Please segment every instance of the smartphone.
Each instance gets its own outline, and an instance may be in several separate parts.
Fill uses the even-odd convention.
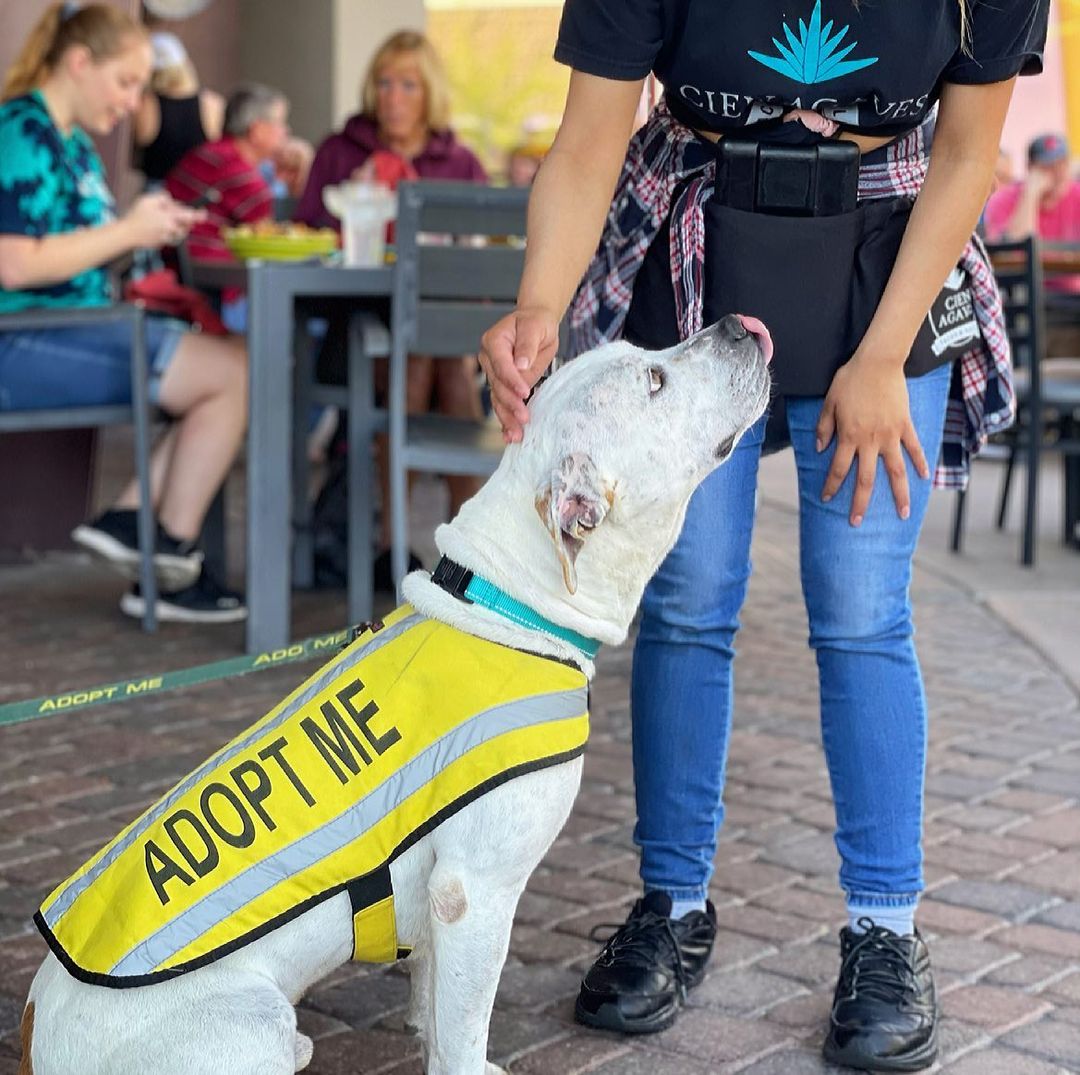
[[[220,194],[212,188],[207,190],[190,203],[186,203],[190,208],[197,209],[201,209],[211,204],[216,204],[220,199]]]

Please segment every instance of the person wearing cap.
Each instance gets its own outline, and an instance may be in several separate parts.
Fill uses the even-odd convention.
[[[1027,153],[1028,171],[1023,180],[1005,186],[991,197],[987,207],[987,232],[991,239],[1019,239],[1034,233],[1046,240],[1068,242],[1080,240],[1080,181],[1072,178],[1068,144],[1063,136],[1051,133],[1038,136],[1029,144]],[[1070,289],[1080,292],[1080,277]]]
[[[150,83],[142,98],[135,116],[133,133],[138,165],[151,185],[161,183],[187,152],[197,146],[222,137],[226,99],[214,91],[200,87],[198,76],[183,44],[174,33],[154,30],[150,36],[153,69]]]
[[[1021,239],[1033,234],[1044,240],[1055,242],[1080,242],[1080,180],[1072,176],[1068,143],[1062,135],[1048,132],[1033,139],[1027,149],[1028,170],[1024,179],[1004,187],[989,198],[986,211],[986,234],[988,239]],[[1080,357],[1080,274],[1056,274],[1045,281],[1051,322],[1047,327],[1047,357]]]

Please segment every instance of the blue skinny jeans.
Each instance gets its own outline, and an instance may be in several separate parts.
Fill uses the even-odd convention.
[[[815,448],[815,429],[823,398],[792,397],[785,400],[799,486],[801,581],[819,675],[821,729],[836,813],[836,844],[841,860],[840,881],[850,907],[913,907],[922,888],[922,808],[927,732],[925,696],[914,645],[909,590],[912,559],[930,493],[930,481],[919,479],[906,455],[912,512],[906,522],[898,517],[887,477],[880,461],[869,510],[858,529],[848,523],[856,467],[830,502],[819,499],[836,442],[819,455]],[[734,640],[751,570],[750,550],[764,418],[744,436],[731,458],[702,484],[690,502],[682,535],[645,591],[632,673],[633,757],[638,817],[634,838],[641,851],[641,875],[647,890],[661,889],[680,899],[702,899],[706,894],[723,817],[724,770],[732,717]],[[938,457],[951,371],[948,365],[907,382],[912,419],[928,462]]]

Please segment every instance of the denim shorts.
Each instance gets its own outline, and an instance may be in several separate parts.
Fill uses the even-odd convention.
[[[0,318],[0,411],[125,404],[131,401],[131,331],[129,323],[118,322],[30,331],[3,332]],[[145,318],[150,400],[157,403],[161,379],[182,338],[190,329],[185,323],[167,318]]]

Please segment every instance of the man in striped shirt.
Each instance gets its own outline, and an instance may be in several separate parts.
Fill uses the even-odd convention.
[[[227,102],[222,139],[200,145],[187,153],[167,177],[166,186],[173,198],[186,203],[206,199],[207,219],[192,229],[188,242],[191,255],[197,258],[223,259],[231,257],[222,237],[223,229],[271,218],[273,209],[273,192],[261,166],[273,159],[288,137],[288,102],[282,93],[265,86],[252,83],[242,86],[231,94]]]
[[[202,201],[207,209],[206,219],[193,227],[187,241],[189,254],[196,259],[229,260],[233,258],[223,238],[223,229],[270,219],[273,213],[273,193],[262,167],[282,148],[288,136],[288,100],[278,91],[254,82],[235,89],[227,101],[222,138],[190,149],[166,178],[166,188],[175,200],[189,204]],[[234,331],[244,330],[243,297],[235,288],[222,294],[222,314],[227,326]]]

